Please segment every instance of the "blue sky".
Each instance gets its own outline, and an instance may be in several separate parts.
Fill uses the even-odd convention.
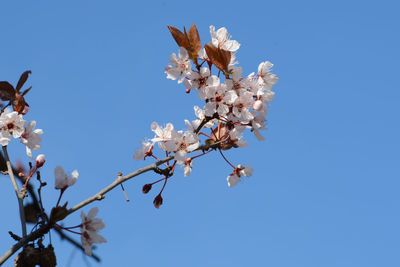
[[[113,181],[117,172],[128,173],[152,161],[135,162],[132,157],[141,140],[152,136],[149,124],[170,122],[182,129],[184,119],[194,119],[193,105],[201,103],[195,94],[187,95],[183,86],[165,78],[164,70],[170,54],[179,51],[167,28],[167,24],[182,28],[196,22],[203,43],[210,41],[209,26],[227,27],[233,38],[241,43],[238,58],[245,75],[257,70],[258,63],[268,60],[275,64],[274,71],[281,79],[275,87],[276,97],[270,108],[265,142],[258,142],[252,135],[246,137],[250,144],[247,148],[228,151],[227,156],[237,164],[250,164],[255,170],[252,177],[229,189],[225,179],[231,170],[217,154],[196,161],[192,175],[185,179],[180,169],[164,191],[164,205],[158,210],[151,204],[157,190],[143,196],[141,186],[158,178],[155,174],[146,174],[124,185],[132,202],[126,203],[120,189],[112,191],[105,200],[84,208],[85,212],[97,205],[100,209],[99,215],[108,225],[100,233],[109,241],[94,250],[103,259],[100,265],[89,259],[91,266],[204,266],[345,267],[400,266],[399,155],[400,148],[398,64],[400,59],[399,4],[394,1],[204,1],[196,3],[184,1],[0,1],[0,31],[2,35],[0,47],[0,79],[15,84],[23,71],[30,69],[32,74],[26,85],[34,86],[27,99],[32,108],[26,120],[35,120],[44,131],[41,151],[48,159],[41,175],[48,183],[44,195],[47,211],[57,202],[53,171],[60,164],[69,172],[78,168],[80,175],[77,184],[68,190],[64,199],[74,205]],[[0,250],[5,251],[12,243],[7,231],[20,232],[16,200],[9,179],[0,179],[2,216],[0,223]],[[71,266],[86,266],[83,257],[53,233],[52,238],[59,266],[67,266],[72,254]],[[11,159],[27,161],[23,146],[15,142],[9,147]],[[68,218],[66,223],[74,225],[80,222],[79,213]],[[4,266],[13,266],[11,260]]]

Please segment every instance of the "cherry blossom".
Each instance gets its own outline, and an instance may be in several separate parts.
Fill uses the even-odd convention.
[[[185,84],[186,88],[193,90],[196,89],[200,89],[206,86],[207,84],[208,77],[210,76],[210,71],[208,68],[204,67],[200,69],[200,72],[194,71],[192,71],[188,72],[187,77],[188,79],[184,81],[184,86]]]
[[[237,41],[233,40],[229,40],[230,36],[228,35],[227,28],[223,27],[219,29],[215,32],[215,28],[212,24],[210,27],[210,32],[212,39],[212,43],[215,47],[232,52],[233,52],[239,49],[240,45]]]
[[[57,166],[55,169],[54,173],[55,175],[55,187],[56,189],[65,190],[69,187],[75,184],[78,178],[79,174],[77,170],[74,170],[71,175],[71,177],[67,176],[67,175],[64,170],[61,166]]]
[[[23,133],[25,129],[24,124],[25,126],[25,121],[22,116],[17,113],[19,112],[10,112],[7,108],[0,116],[0,144],[3,146],[7,146],[10,141],[12,136],[15,138],[20,138]]]
[[[153,143],[149,142],[142,142],[142,148],[135,151],[134,159],[137,160],[142,160],[144,159],[150,154],[153,147]]]
[[[270,71],[273,66],[273,65],[271,62],[267,61],[260,63],[258,69],[259,82],[263,84],[266,89],[270,89],[277,83],[278,79],[276,75],[271,73]]]
[[[246,176],[252,176],[253,169],[248,165],[246,166],[238,165],[235,169],[232,174],[230,174],[227,178],[228,186],[231,187],[236,186],[241,177]]]
[[[178,79],[178,83],[182,83],[187,73],[190,69],[191,68],[191,64],[189,60],[188,59],[188,54],[185,48],[181,47],[180,48],[179,53],[179,57],[177,57],[175,53],[172,54],[170,58],[170,62],[173,66],[170,65],[166,67],[165,72],[167,74],[167,78],[170,79],[174,80]]]
[[[40,148],[41,136],[39,135],[43,134],[43,130],[41,129],[34,129],[36,125],[36,121],[31,121],[25,125],[25,129],[22,135],[21,136],[21,141],[26,147],[26,152],[29,157],[32,158],[32,150],[37,150]]]
[[[82,221],[80,228],[81,232],[81,242],[83,247],[86,254],[90,256],[92,255],[92,245],[95,243],[103,243],[107,242],[105,238],[97,233],[98,231],[104,228],[107,225],[99,218],[95,218],[98,212],[98,208],[96,207],[89,210],[87,217],[84,212],[81,213],[81,217]]]
[[[159,148],[167,152],[171,152],[175,151],[177,147],[177,143],[176,139],[179,139],[181,134],[174,130],[174,126],[170,123],[167,124],[165,128],[164,128],[160,126],[155,122],[153,122],[151,126],[152,131],[156,134],[155,138],[151,139],[153,143],[154,143],[158,142]]]

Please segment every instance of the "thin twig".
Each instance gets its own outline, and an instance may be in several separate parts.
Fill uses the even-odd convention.
[[[116,180],[112,183],[94,195],[74,206],[68,210],[68,215],[78,210],[95,201],[104,199],[104,195],[122,183],[128,180],[141,174],[149,171],[156,170],[158,166],[164,163],[173,159],[175,155],[172,155],[154,163],[147,166],[139,169],[127,175],[123,176],[118,176]],[[26,245],[29,242],[37,239],[49,232],[49,231],[54,225],[49,222],[42,225],[35,231],[23,238],[9,249],[4,255],[0,257],[0,265],[2,264],[10,257],[22,247]],[[204,145],[200,146],[192,152],[201,150],[202,151],[210,149],[208,148],[216,149],[220,143],[224,142],[226,140],[221,140],[210,145]]]
[[[6,162],[8,173],[12,182],[18,201],[20,217],[22,232],[23,237],[26,237],[27,234],[26,225],[25,215],[23,201],[24,195],[20,193],[18,186],[16,182],[11,164],[10,160],[8,155],[7,146],[2,146],[3,151]]]

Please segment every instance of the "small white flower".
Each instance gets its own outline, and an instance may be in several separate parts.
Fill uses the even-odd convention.
[[[191,64],[189,60],[188,59],[188,54],[185,48],[181,47],[180,48],[179,53],[179,57],[177,57],[175,53],[172,54],[170,58],[170,62],[173,66],[170,65],[166,67],[165,72],[167,74],[167,78],[170,79],[175,80],[179,78],[178,83],[182,83],[187,73],[190,69],[191,68]]]
[[[193,151],[199,147],[200,143],[199,137],[194,133],[194,128],[187,119],[186,121],[185,119],[185,124],[187,125],[188,129],[182,136],[180,140],[178,141],[177,148],[178,149],[174,157],[176,161],[177,159],[177,163],[182,165],[186,162],[186,158],[187,154],[188,153]]]
[[[253,169],[248,165],[246,166],[238,165],[235,169],[232,174],[230,174],[227,178],[228,186],[231,187],[236,186],[241,177],[246,176],[252,176]]]
[[[136,150],[135,152],[134,159],[137,160],[141,160],[145,159],[145,158],[152,149],[153,147],[153,143],[149,142],[142,142],[142,147]]]
[[[21,136],[21,141],[26,147],[26,152],[29,157],[33,159],[31,150],[37,150],[39,149],[41,145],[40,144],[41,140],[42,140],[40,135],[44,133],[42,129],[34,129],[36,125],[36,121],[31,121],[25,125],[25,129],[22,135]]]
[[[87,217],[84,212],[81,213],[82,223],[80,227],[81,233],[81,240],[82,246],[86,254],[90,256],[92,255],[92,243],[103,243],[107,242],[105,238],[98,234],[97,232],[105,227],[107,225],[99,218],[94,218],[98,212],[98,208],[96,207],[90,210]]]
[[[158,142],[159,147],[164,151],[168,152],[172,152],[176,150],[177,146],[176,144],[178,139],[181,137],[181,134],[175,130],[174,131],[174,126],[170,123],[167,124],[164,128],[160,126],[155,122],[153,122],[151,126],[152,131],[156,134],[156,137],[150,140],[154,143]]]
[[[24,124],[25,126],[25,121],[22,116],[17,113],[19,112],[11,112],[7,109],[1,114],[0,119],[0,144],[3,146],[7,146],[10,141],[12,136],[15,138],[20,138],[23,133],[25,129]]]
[[[204,67],[200,69],[200,72],[194,71],[189,71],[187,75],[188,79],[184,81],[184,86],[185,84],[186,88],[193,90],[195,89],[199,89],[205,86],[208,78],[210,75],[210,71],[208,68]]]
[[[212,43],[215,47],[232,52],[233,52],[239,49],[240,45],[237,41],[233,40],[229,40],[230,36],[228,35],[227,28],[223,27],[219,29],[215,32],[215,28],[212,24],[210,27],[210,32],[212,39]]]
[[[260,63],[258,69],[258,75],[259,77],[258,82],[262,84],[264,88],[270,90],[278,81],[278,77],[274,74],[270,72],[270,71],[273,66],[273,65],[271,62],[267,61]]]
[[[64,190],[71,186],[75,184],[78,178],[79,174],[77,170],[74,170],[71,175],[71,177],[68,177],[64,170],[61,166],[57,166],[55,169],[54,173],[55,175],[55,188],[58,189]]]
[[[191,173],[191,172],[193,165],[193,161],[190,158],[186,159],[186,160],[184,164],[184,176],[186,177],[190,175]]]

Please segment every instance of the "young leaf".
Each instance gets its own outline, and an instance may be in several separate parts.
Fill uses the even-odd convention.
[[[16,91],[19,92],[19,91],[22,87],[28,78],[29,74],[31,74],[31,71],[29,70],[27,71],[25,71],[21,76],[16,87]]]
[[[183,47],[185,48],[189,47],[189,40],[187,36],[188,35],[183,34],[181,31],[174,27],[167,25],[167,26],[170,31],[172,35],[179,47]]]
[[[4,101],[9,101],[14,99],[15,97],[15,90],[13,86],[11,84],[6,81],[1,81],[0,84],[0,99]]]
[[[231,57],[231,53],[228,51],[223,50],[215,47],[211,44],[206,44],[205,47],[206,52],[212,63],[218,68],[223,71],[228,71],[228,66],[230,62]]]

